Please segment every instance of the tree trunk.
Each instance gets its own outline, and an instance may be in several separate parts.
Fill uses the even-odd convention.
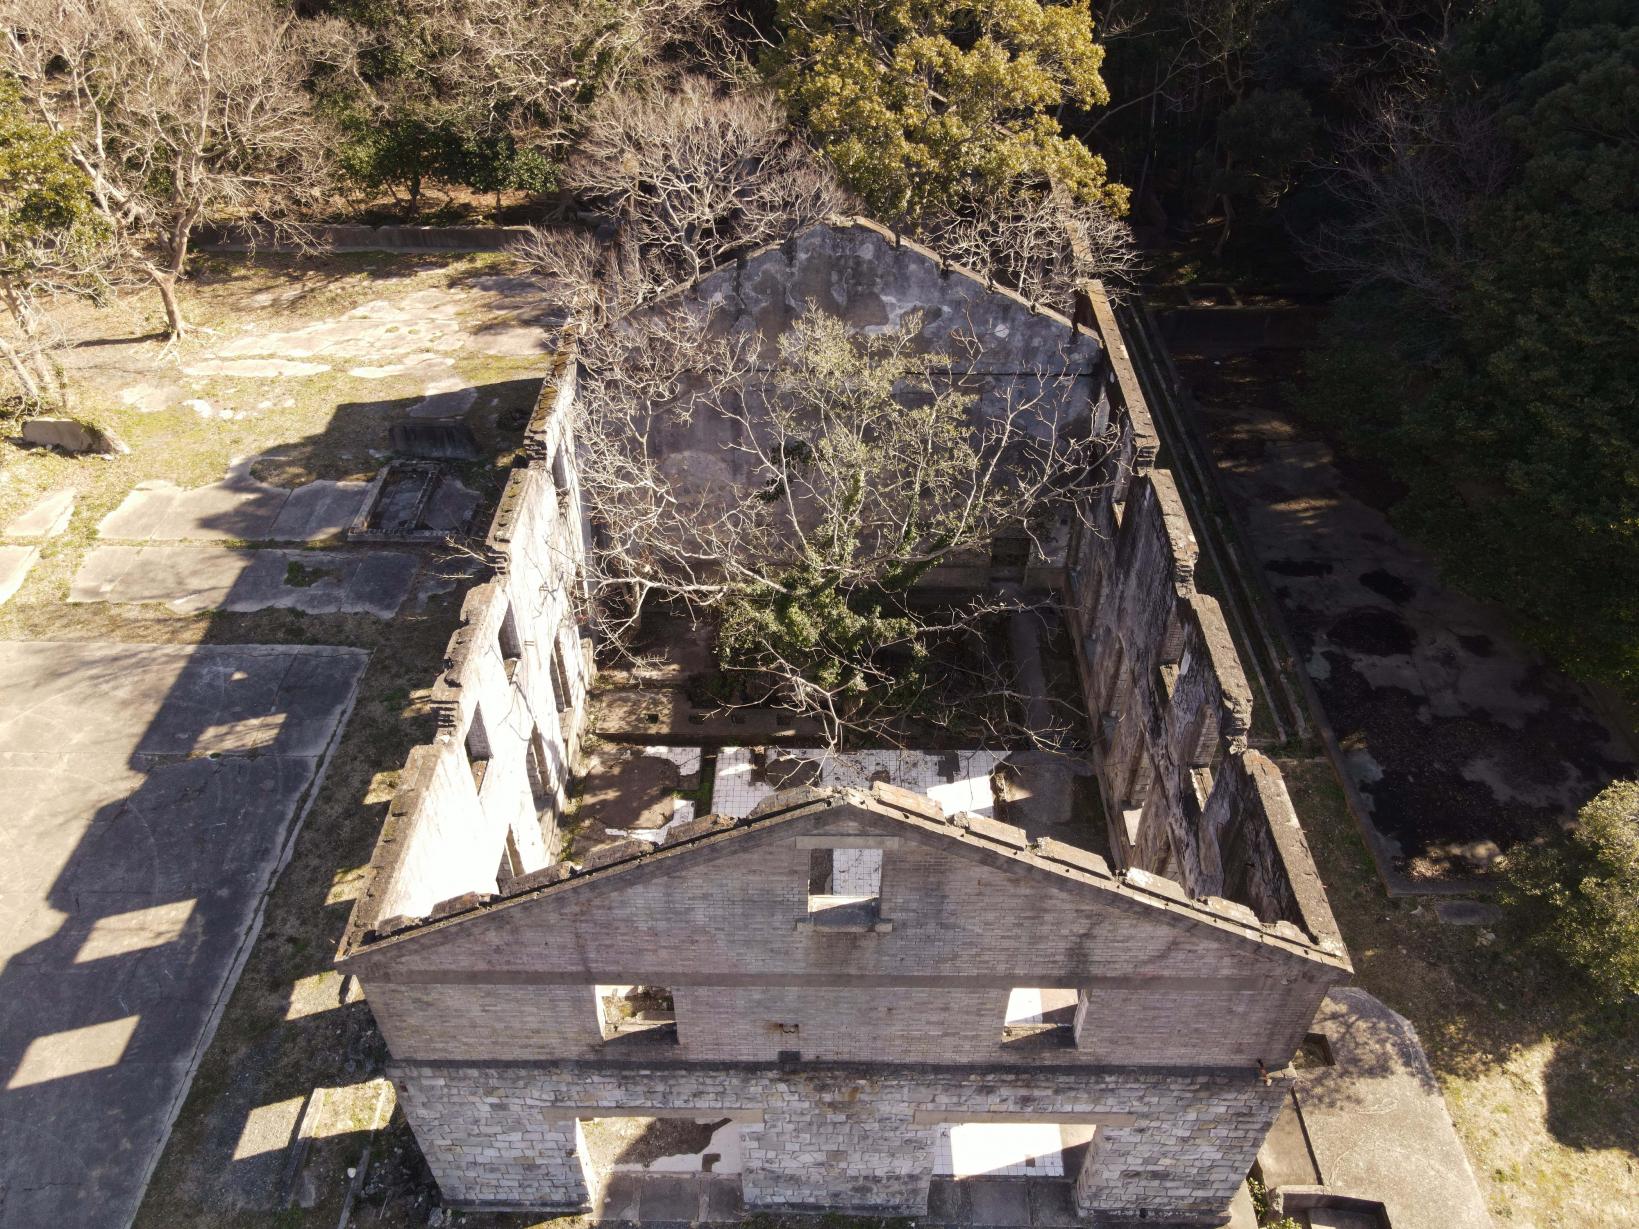
[[[45,348],[40,338],[36,315],[30,303],[7,277],[0,281],[0,293],[22,337],[21,349],[6,341],[4,355],[17,377],[25,395],[39,404],[44,404],[49,396],[62,407],[66,407],[66,389],[60,375],[46,359]]]
[[[5,337],[0,337],[0,354],[11,368],[25,397],[37,404],[43,403],[43,398],[37,382],[15,347]]]
[[[173,339],[180,338],[185,331],[186,323],[180,309],[176,292],[177,274],[151,267],[150,274],[161,297],[166,317],[166,335]]]
[[[174,221],[168,239],[170,261],[167,269],[150,264],[148,271],[160,293],[166,316],[166,334],[172,340],[182,337],[187,327],[177,297],[177,286],[185,269],[192,227],[199,214],[198,208],[185,208]]]

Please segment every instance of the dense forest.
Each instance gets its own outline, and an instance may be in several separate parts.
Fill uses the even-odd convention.
[[[1504,604],[1527,634],[1585,677],[1639,688],[1639,0],[889,0],[581,0],[549,5],[497,0],[7,0],[0,88],[0,284],[9,323],[1,356],[24,402],[54,398],[49,304],[134,281],[157,288],[173,335],[187,328],[177,293],[197,229],[215,220],[260,220],[300,240],[303,223],[334,218],[559,222],[627,237],[638,256],[623,264],[584,246],[542,243],[536,254],[591,272],[641,268],[621,293],[645,294],[727,248],[843,201],[902,227],[1027,292],[1051,297],[1087,274],[1137,281],[1187,249],[1215,278],[1300,281],[1329,298],[1329,322],[1298,397],[1346,446],[1387,466],[1407,492],[1394,514],[1471,591]]]

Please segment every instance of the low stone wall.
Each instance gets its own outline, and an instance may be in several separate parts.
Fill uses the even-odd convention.
[[[353,224],[328,224],[305,228],[306,244],[298,244],[268,228],[238,225],[203,228],[196,237],[195,246],[202,250],[229,251],[293,251],[314,245],[332,251],[422,251],[466,252],[502,250],[529,232],[526,227],[392,226],[372,226]]]
[[[1091,1123],[1096,1134],[1075,1186],[1078,1211],[1098,1223],[1217,1224],[1288,1092],[1289,1076],[1262,1082],[1254,1073],[1029,1071],[804,1065],[802,1071],[763,1067],[544,1065],[506,1066],[394,1063],[388,1070],[413,1121],[439,1125],[427,1156],[446,1199],[459,1206],[584,1207],[600,1175],[588,1172],[576,1119],[697,1110],[700,1116],[745,1118],[742,1179],[748,1206],[924,1215],[940,1123],[980,1120]]]

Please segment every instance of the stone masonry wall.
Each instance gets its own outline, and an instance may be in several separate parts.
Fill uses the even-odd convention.
[[[744,1119],[743,1182],[747,1205],[923,1215],[939,1123],[982,1120],[1094,1122],[1097,1131],[1085,1165],[1075,1181],[1080,1214],[1094,1219],[1216,1224],[1287,1094],[1286,1076],[1264,1083],[1254,1074],[934,1070],[890,1067],[770,1068],[543,1065],[526,1067],[397,1063],[389,1069],[412,1120],[440,1124],[421,1141],[447,1200],[461,1205],[582,1206],[595,1182],[569,1124],[575,1119],[697,1109],[702,1117],[735,1116]]]
[[[1066,603],[1092,728],[1097,774],[1117,863],[1173,878],[1193,897],[1222,896],[1251,908],[1262,921],[1290,920],[1316,940],[1338,945],[1337,930],[1277,768],[1247,748],[1254,700],[1217,602],[1196,590],[1197,545],[1185,506],[1170,475],[1136,449],[1130,473],[1112,473],[1107,487],[1086,509],[1071,546]],[[1077,318],[1097,326],[1111,355],[1110,420],[1133,439],[1154,440],[1154,429],[1108,302],[1095,284],[1078,306]]]
[[[577,1120],[604,1116],[731,1115],[745,1122],[743,1186],[749,1206],[924,1213],[939,1123],[983,1119],[1093,1123],[1096,1137],[1075,1186],[1079,1211],[1101,1223],[1216,1224],[1287,1093],[1283,1068],[1346,962],[1277,770],[1245,745],[1251,701],[1216,603],[1194,591],[1194,536],[1169,476],[1152,468],[1157,444],[1107,303],[1091,294],[1071,325],[865,223],[816,230],[706,279],[704,297],[770,337],[810,301],[870,332],[921,308],[929,345],[971,328],[988,343],[969,379],[985,398],[1052,344],[1079,411],[1113,441],[1104,489],[1069,546],[1068,606],[1121,870],[1090,854],[881,786],[867,793],[789,792],[742,821],[705,816],[654,845],[612,845],[578,867],[555,863],[555,819],[565,795],[592,668],[579,636],[585,543],[567,417],[574,384],[568,355],[549,381],[528,436],[529,464],[511,476],[486,544],[495,576],[470,594],[434,694],[439,736],[410,754],[341,958],[362,981],[391,1051],[402,1104],[448,1201],[485,1206],[583,1207],[595,1182]],[[881,850],[880,914],[870,925],[830,931],[807,915],[808,868],[814,848]],[[1072,1033],[1021,1045],[1002,1026],[1012,988],[1072,988],[1080,1000]],[[673,994],[676,1028],[604,1035],[597,986],[661,986]],[[699,440],[660,442],[681,466]]]
[[[1050,870],[1009,826],[969,820],[999,839],[929,821],[921,827],[859,807],[816,804],[701,846],[653,852],[601,872],[597,882],[569,881],[532,898],[476,908],[441,929],[414,932],[349,956],[345,966],[363,981],[392,1051],[399,1059],[602,1060],[609,1052],[597,1022],[594,985],[661,985],[675,997],[677,1039],[659,1044],[655,1056],[681,1061],[771,1062],[788,1050],[805,1060],[987,1063],[1001,1069],[1039,1064],[1279,1068],[1294,1053],[1326,989],[1340,978],[1336,959],[1260,930],[1250,911],[1189,905],[1172,883],[1142,874],[1119,880],[1093,855],[1077,853],[1077,871]],[[807,866],[819,833],[883,846],[881,914],[890,931],[832,932],[807,926]],[[1004,1036],[1006,997],[1015,988],[1076,988],[1086,999],[1077,1043],[1044,1053]]]
[[[434,742],[412,750],[402,773],[376,855],[371,882],[354,922],[369,927],[387,919],[428,917],[442,902],[471,893],[494,893],[509,876],[535,871],[556,861],[556,820],[567,800],[570,767],[581,732],[592,661],[577,628],[583,601],[584,538],[568,417],[574,392],[573,365],[566,354],[546,383],[525,440],[529,463],[511,473],[485,543],[494,577],[469,591],[432,695],[439,726]]]
[[[792,321],[811,309],[834,316],[862,335],[880,334],[917,317],[916,345],[925,352],[949,357],[950,384],[977,397],[977,413],[997,418],[1007,413],[1036,434],[1084,432],[1104,362],[1099,336],[1047,308],[999,288],[909,239],[863,219],[840,219],[832,224],[812,227],[779,244],[756,249],[704,277],[699,283],[645,310],[668,311],[682,305],[708,313],[714,329],[759,335],[769,361]],[[761,482],[735,420],[706,412],[682,418],[657,416],[651,421],[651,444],[673,482],[727,480],[751,488]],[[1065,542],[1063,532],[1042,536],[1044,550],[1023,569],[995,567],[982,551],[974,557],[946,562],[924,579],[925,588],[957,588],[987,585],[995,572],[1056,588]]]

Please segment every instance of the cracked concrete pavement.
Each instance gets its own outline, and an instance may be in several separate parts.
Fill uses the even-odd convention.
[[[352,702],[368,654],[349,648],[6,642],[0,648],[7,693],[0,715],[0,839],[6,852],[0,875],[0,1227],[26,1229],[49,1224],[114,1229],[129,1223],[222,1005],[260,923],[261,906]]]

